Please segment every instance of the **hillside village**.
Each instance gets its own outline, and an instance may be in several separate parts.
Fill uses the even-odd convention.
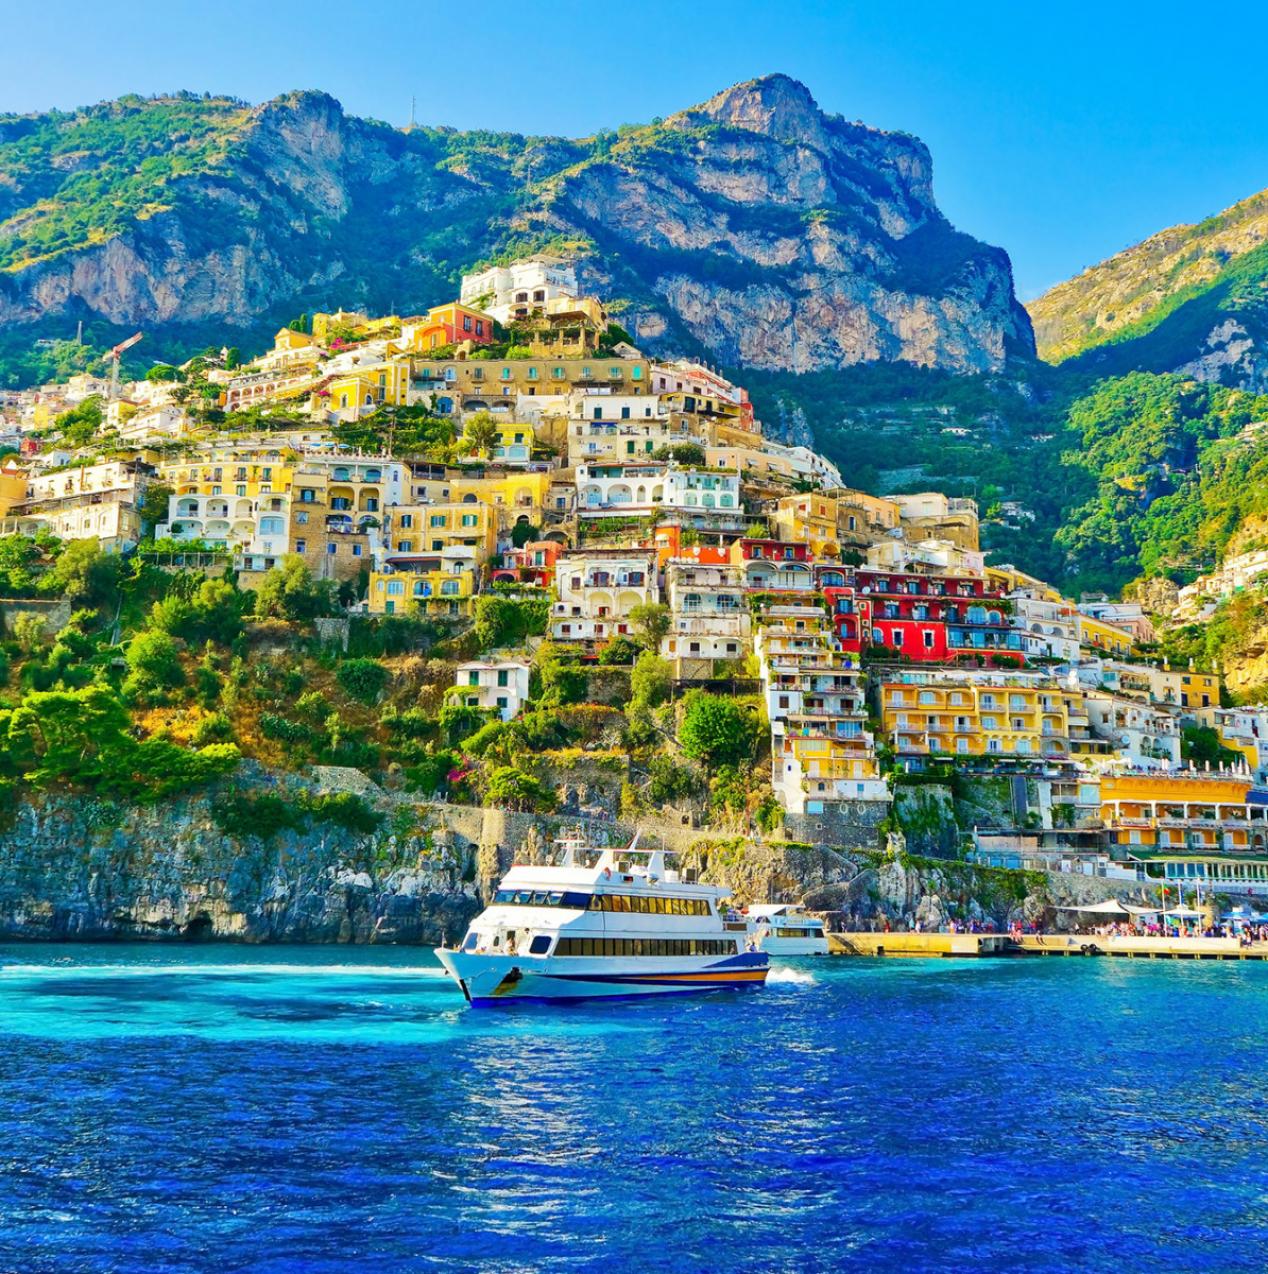
[[[429,798],[598,817],[617,808],[752,835],[855,848],[939,841],[919,792],[934,784],[996,793],[995,805],[946,852],[984,864],[1233,890],[1268,884],[1268,707],[1224,707],[1219,675],[1161,661],[1152,621],[1139,603],[1067,599],[1046,582],[985,559],[975,501],[929,491],[880,497],[862,492],[820,454],[766,438],[745,389],[700,362],[646,357],[562,260],[541,254],[464,277],[459,298],[412,317],[323,312],[295,320],[255,359],[225,348],[132,381],[86,375],[0,397],[0,590],[6,635],[3,782],[13,786],[77,782],[135,800],[225,776],[245,757],[269,767],[341,766]],[[248,793],[226,807],[226,820],[288,816]],[[306,811],[354,820],[363,815],[348,801]]]

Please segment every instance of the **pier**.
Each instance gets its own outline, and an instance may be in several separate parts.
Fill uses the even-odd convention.
[[[1243,946],[1236,938],[1121,936],[1090,934],[1025,935],[1016,939],[1004,934],[884,932],[828,933],[829,954],[845,956],[923,958],[994,958],[1014,956],[1097,957],[1102,956],[1135,959],[1217,960],[1268,960],[1268,942]]]

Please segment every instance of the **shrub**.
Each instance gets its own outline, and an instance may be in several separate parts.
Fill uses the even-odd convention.
[[[712,766],[734,764],[753,758],[758,738],[758,723],[752,710],[732,699],[693,690],[686,698],[678,737],[686,755]]]
[[[341,688],[351,697],[369,706],[375,703],[386,685],[388,674],[387,669],[373,659],[358,658],[343,661],[338,667],[336,676]]]
[[[533,776],[513,766],[503,766],[492,771],[485,789],[485,798],[490,805],[522,811],[536,811],[545,812],[555,808],[555,795]]]

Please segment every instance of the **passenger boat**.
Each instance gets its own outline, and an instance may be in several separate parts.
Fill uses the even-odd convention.
[[[759,948],[772,957],[786,957],[829,954],[829,947],[823,921],[807,912],[804,906],[799,903],[749,905],[746,912],[750,933]]]
[[[502,880],[490,905],[473,921],[458,948],[438,947],[436,956],[473,1006],[518,1002],[627,998],[761,987],[768,973],[769,957],[755,946],[743,917],[728,918],[721,904],[730,891],[701,883],[666,866],[666,851],[637,849],[637,835],[628,847],[597,849],[576,838],[560,841],[556,865],[514,865]]]

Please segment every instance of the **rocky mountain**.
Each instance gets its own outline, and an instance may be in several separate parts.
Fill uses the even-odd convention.
[[[1268,386],[1265,340],[1268,336],[1268,308],[1262,299],[1268,275],[1268,191],[1259,193],[1198,224],[1173,226],[1060,284],[1029,305],[1040,355],[1053,363],[1076,358],[1078,365],[1099,374],[1131,371],[1178,372],[1199,379],[1261,390]]]
[[[100,338],[137,327],[147,330],[147,356],[170,356],[237,328],[244,344],[300,311],[343,304],[412,312],[450,296],[459,273],[474,264],[547,247],[576,257],[585,284],[610,301],[619,320],[650,350],[693,350],[730,365],[801,373],[881,360],[965,372],[1001,369],[1008,354],[1033,355],[1030,321],[1014,297],[1008,256],[953,229],[934,204],[930,153],[919,140],[826,115],[801,83],[778,74],[740,85],[663,121],[574,140],[428,128],[404,130],[346,115],[335,99],[317,92],[292,93],[256,107],[213,97],[128,98],[69,114],[0,118],[0,336],[5,350],[66,332],[82,318]]]

